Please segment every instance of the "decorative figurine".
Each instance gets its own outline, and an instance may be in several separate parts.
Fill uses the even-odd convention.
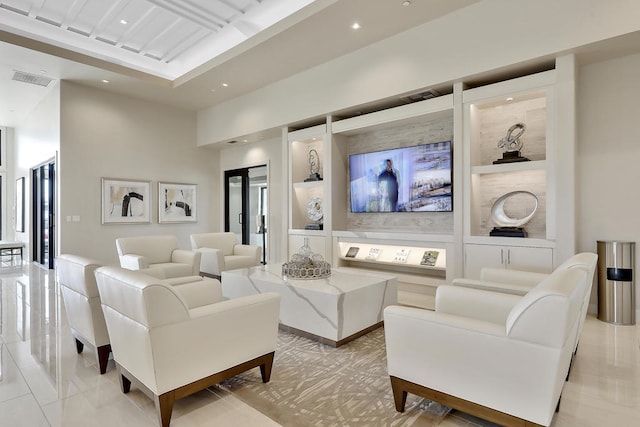
[[[528,191],[519,190],[507,193],[498,198],[492,206],[491,211],[491,216],[494,222],[497,226],[490,232],[490,236],[513,237],[527,237],[527,231],[522,227],[531,220],[535,214],[538,206],[538,199],[536,195]],[[504,204],[508,199],[518,195],[522,195],[532,197],[535,203],[533,208],[530,213],[523,217],[519,218],[513,218],[508,216],[504,210]]]
[[[320,160],[318,152],[314,148],[309,151],[308,159],[310,174],[308,178],[303,181],[307,182],[314,181],[318,181],[323,180],[319,173],[320,164]]]
[[[505,137],[500,140],[497,145],[499,148],[503,149],[503,155],[502,159],[495,160],[493,164],[529,161],[530,159],[521,156],[521,151],[524,144],[522,140],[520,139],[526,130],[526,125],[523,123],[516,123],[509,128]],[[518,132],[514,134],[515,130]]]

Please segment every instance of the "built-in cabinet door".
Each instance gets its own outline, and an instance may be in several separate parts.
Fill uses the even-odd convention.
[[[497,245],[470,244],[465,244],[465,277],[472,279],[479,279],[481,269],[485,267],[517,269],[544,273],[548,273],[552,271],[553,263],[552,248],[546,248],[524,247]]]

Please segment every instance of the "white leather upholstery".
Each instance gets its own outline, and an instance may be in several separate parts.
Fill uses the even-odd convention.
[[[162,279],[199,275],[200,261],[200,253],[179,249],[177,237],[172,235],[162,236],[142,236],[118,238],[116,244],[121,267],[132,270],[142,270],[146,273]]]
[[[514,270],[495,268],[483,268],[481,271],[481,280],[458,279],[454,279],[453,284],[457,286],[461,286],[498,292],[520,295],[524,295],[550,275],[547,274],[518,270]],[[572,256],[556,268],[553,272],[568,269],[581,269],[587,272],[587,285],[584,289],[584,293],[581,308],[580,321],[579,326],[576,332],[575,343],[576,349],[588,311],[590,298],[596,269],[598,256],[594,253],[584,252]]]
[[[68,254],[61,254],[56,259],[57,278],[63,298],[69,324],[72,334],[76,340],[76,344],[78,352],[82,351],[84,345],[89,345],[95,348],[98,359],[99,368],[101,373],[105,373],[110,349],[108,348],[110,341],[102,310],[100,297],[94,274],[95,270],[102,265],[99,261],[79,256]],[[104,350],[98,351],[104,346]]]
[[[170,286],[151,276],[116,267],[103,267],[95,271],[102,299],[102,305],[111,339],[114,358],[124,377],[121,381],[136,379],[156,396],[157,406],[169,399],[173,406],[173,391],[180,396],[177,390],[196,381],[211,377],[217,382],[221,381],[216,375],[239,365],[270,354],[272,360],[276,345],[280,297],[275,292],[191,307],[188,300],[200,292],[206,295],[208,291],[196,288],[220,282],[212,279],[205,279],[191,284]],[[169,420],[161,416],[161,425],[168,425]],[[159,414],[163,414],[167,411],[158,407]],[[191,297],[185,296],[185,292],[194,292]],[[254,364],[243,370],[253,367],[262,365]],[[123,384],[123,391],[129,391]]]
[[[222,271],[252,267],[260,264],[260,252],[261,248],[259,246],[238,244],[237,239],[235,234],[231,232],[224,232],[220,233],[213,233],[191,234],[190,239],[192,249],[201,253],[201,257],[200,272],[205,274],[220,277]]]
[[[573,337],[578,326],[587,273],[579,269],[568,269],[555,272],[523,297],[468,288],[442,285],[437,290],[435,311],[396,306],[386,307],[384,316],[389,375],[404,382],[478,404],[513,417],[548,426],[551,421],[558,402],[569,366],[573,349]],[[396,392],[401,394],[402,386],[393,386],[397,409],[401,410]],[[489,417],[485,408],[478,416]],[[448,405],[456,407],[457,403],[447,401]]]

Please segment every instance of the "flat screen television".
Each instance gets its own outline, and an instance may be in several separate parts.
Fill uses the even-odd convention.
[[[452,212],[452,153],[451,140],[413,146],[359,154],[349,155],[350,207],[351,212]]]

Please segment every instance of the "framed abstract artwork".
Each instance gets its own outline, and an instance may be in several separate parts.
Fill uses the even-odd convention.
[[[197,184],[192,184],[158,182],[158,223],[172,223],[197,222]]]
[[[150,223],[150,217],[151,205],[150,201],[151,193],[151,186],[150,181],[127,180],[107,178],[102,178],[102,223],[107,224],[111,223],[120,224]]]

